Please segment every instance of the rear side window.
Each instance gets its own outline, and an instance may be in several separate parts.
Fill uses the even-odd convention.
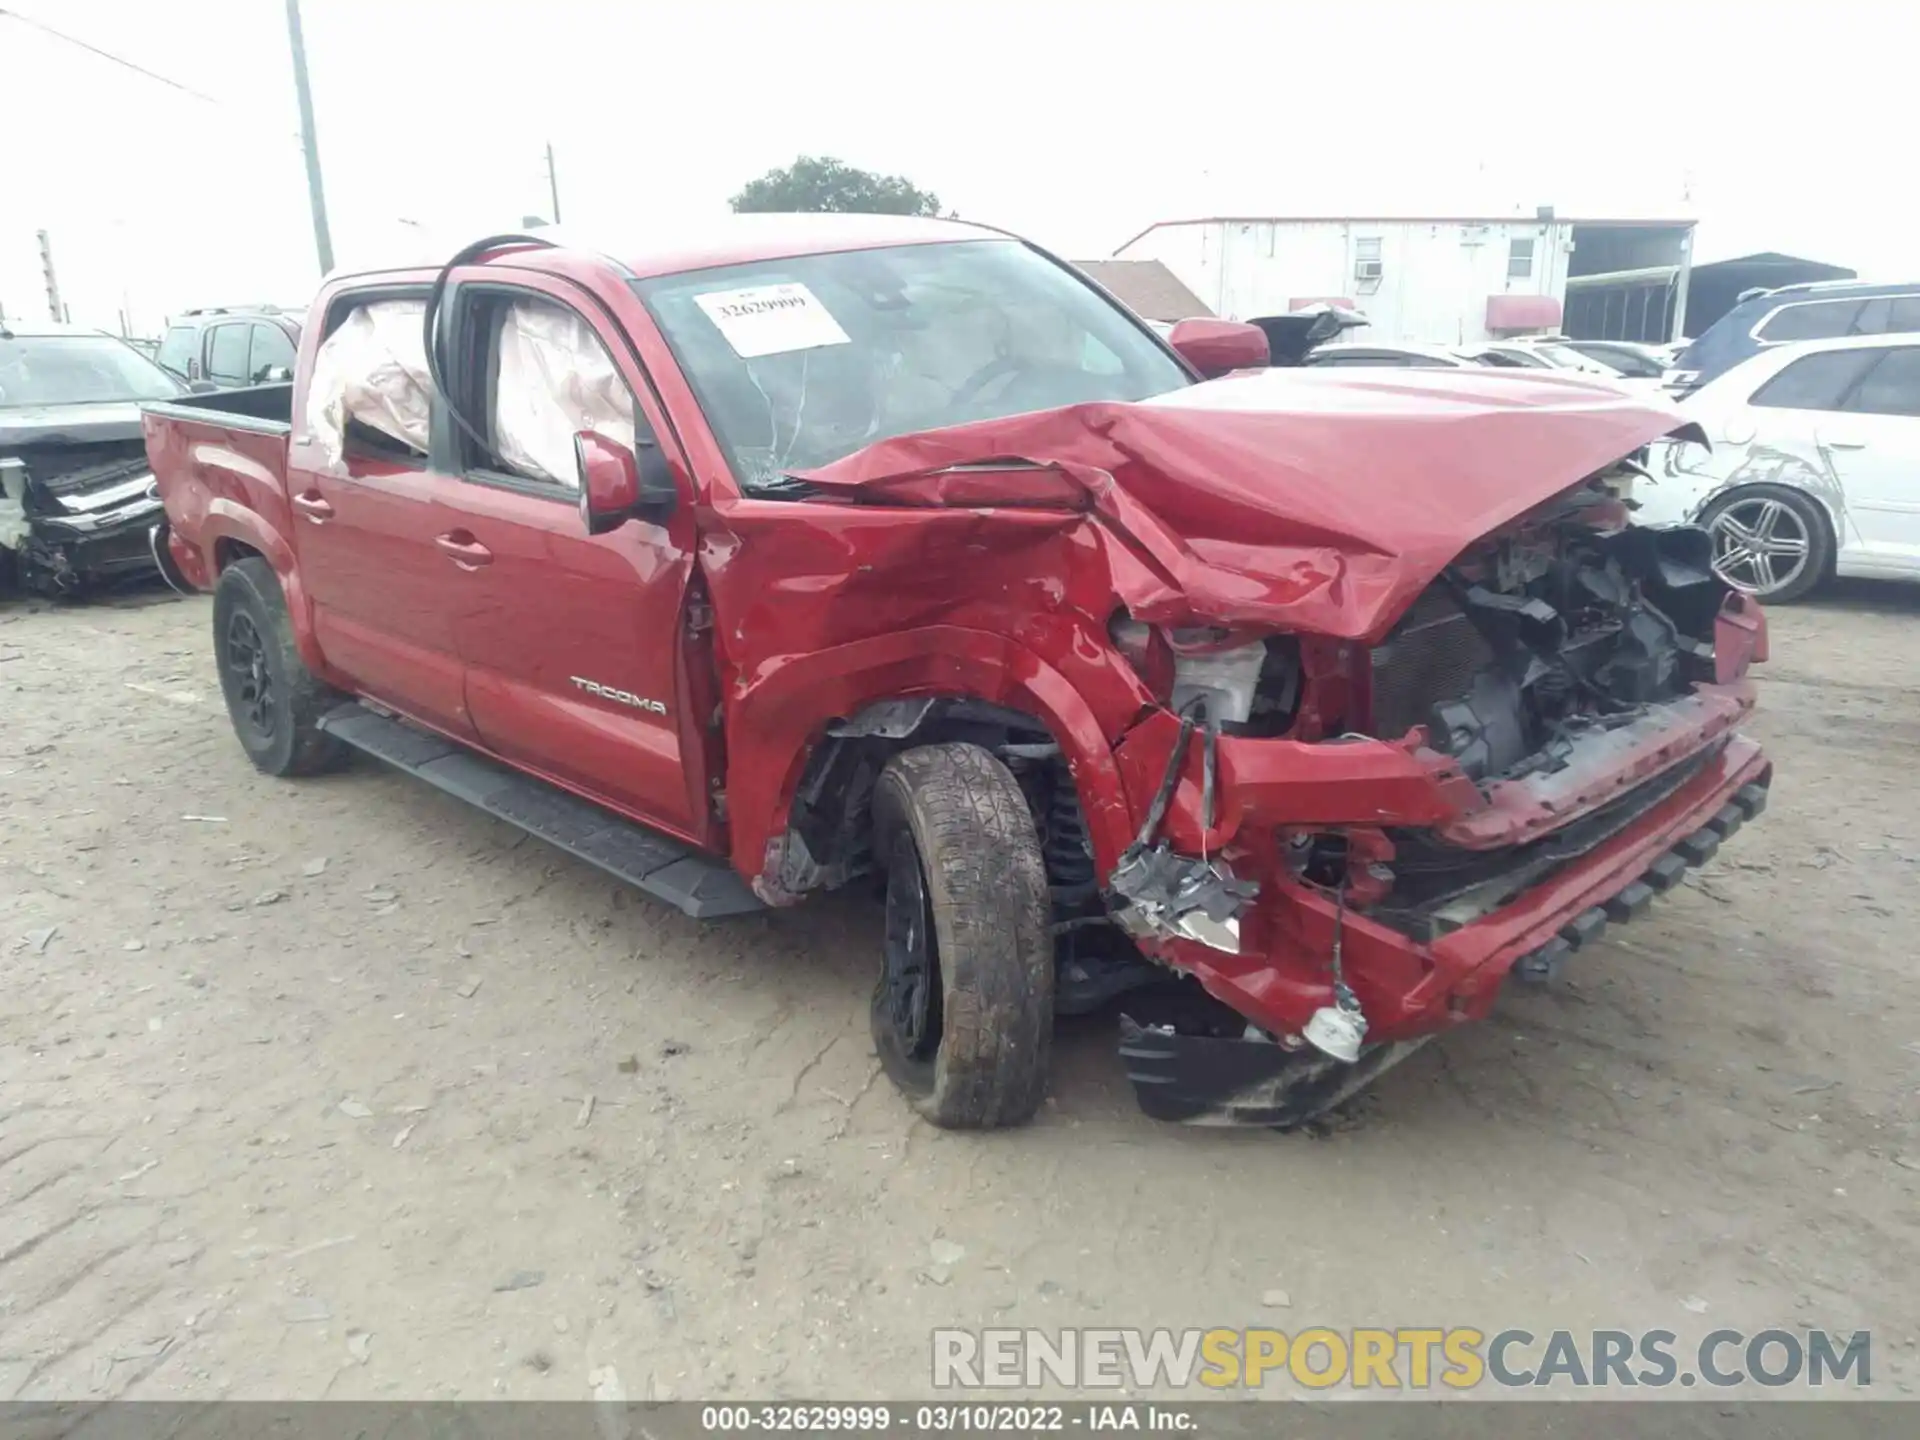
[[[1789,304],[1775,311],[1763,322],[1755,338],[1771,343],[1837,338],[1862,332],[1854,327],[1865,302],[1856,299]]]
[[[1920,296],[1891,296],[1865,301],[1855,322],[1854,334],[1882,334],[1920,331]]]
[[[192,357],[195,332],[191,325],[169,327],[156,353],[156,361],[162,367],[183,378],[188,375],[188,368]]]
[[[1848,399],[1846,407],[1849,411],[1872,414],[1915,417],[1920,415],[1920,347],[1904,347],[1880,352],[1880,361],[1863,378]]]
[[[214,327],[210,332],[207,353],[207,377],[219,385],[244,386],[249,382],[248,353],[251,326],[244,324],[227,324]]]
[[[295,363],[295,350],[293,344],[282,330],[273,325],[255,324],[253,328],[252,344],[248,366],[250,383],[257,384],[267,383],[270,372],[277,369],[286,371],[290,375]]]
[[[1811,410],[1837,410],[1849,389],[1875,360],[1876,351],[1853,349],[1806,356],[1790,364],[1752,395],[1749,403],[1757,407]]]
[[[330,464],[344,464],[349,474],[389,473],[396,464],[416,468],[427,459],[432,415],[432,387],[426,368],[423,339],[424,300],[407,293],[341,297],[330,306],[325,337],[315,350],[307,389],[305,423]]]

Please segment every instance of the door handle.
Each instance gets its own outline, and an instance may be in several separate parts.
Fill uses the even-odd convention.
[[[1851,438],[1841,438],[1828,436],[1826,440],[1827,446],[1832,449],[1843,450],[1862,450],[1867,448],[1867,441]]]
[[[472,570],[492,562],[492,552],[473,538],[470,533],[463,530],[457,530],[436,536],[434,544],[463,570]]]
[[[291,503],[313,523],[320,524],[333,517],[334,511],[330,503],[316,491],[309,491],[295,495]]]

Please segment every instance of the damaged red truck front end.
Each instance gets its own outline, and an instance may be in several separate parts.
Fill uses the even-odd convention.
[[[905,596],[938,592],[946,634],[933,665],[960,691],[974,669],[999,675],[997,700],[1044,719],[1066,754],[1104,907],[1144,955],[1198,982],[1219,1007],[1124,1001],[1122,1050],[1145,1109],[1166,1119],[1283,1125],[1310,1118],[1446,1027],[1486,1014],[1505,978],[1546,979],[1609,923],[1629,918],[1764,806],[1771,766],[1738,728],[1755,703],[1747,669],[1767,653],[1759,607],[1714,578],[1700,532],[1632,527],[1626,500],[1640,447],[1684,427],[1675,411],[1586,381],[1394,371],[1368,378],[1312,371],[1237,375],[1140,404],[1080,406],[886,441],[797,479],[847,508],[849,575],[916,576]],[[855,518],[874,506],[892,518],[882,541],[866,544]],[[924,551],[903,511],[928,511]],[[909,634],[928,617],[888,604]],[[763,880],[778,887],[779,843]],[[715,597],[734,601],[722,566]]]
[[[188,585],[211,590],[227,711],[250,762],[271,776],[312,774],[355,750],[411,773],[701,919],[740,915],[841,887],[872,885],[885,908],[869,1019],[881,1065],[922,1116],[950,1128],[1021,1124],[1043,1101],[1054,1016],[1118,1004],[1125,1064],[1149,1113],[1182,1120],[1288,1125],[1316,1116],[1430,1036],[1486,1012],[1506,978],[1546,979],[1605,926],[1633,915],[1763,807],[1771,769],[1741,730],[1767,637],[1759,609],[1713,575],[1704,531],[1630,523],[1639,453],[1689,426],[1672,407],[1603,383],[1540,371],[1268,369],[1260,331],[1219,320],[1181,322],[1165,340],[1069,266],[999,231],[905,216],[740,216],[714,234],[660,235],[616,259],[551,236],[484,236],[438,268],[334,276],[314,302],[293,384],[150,405],[143,424],[167,519],[154,541]]]

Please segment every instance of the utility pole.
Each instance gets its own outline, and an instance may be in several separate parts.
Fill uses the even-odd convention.
[[[59,291],[52,253],[49,233],[43,229],[37,232],[37,240],[50,318],[57,322],[64,320],[64,310]]]
[[[558,224],[561,218],[553,146],[549,141],[545,147],[546,165],[550,188],[552,217],[553,223]]]
[[[286,0],[287,19],[312,217],[317,255],[322,273],[331,271],[334,263],[326,209],[298,0]]]

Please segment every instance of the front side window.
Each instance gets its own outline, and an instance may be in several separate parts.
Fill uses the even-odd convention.
[[[828,464],[878,439],[1082,402],[1141,400],[1192,383],[1185,369],[1128,315],[1062,267],[1015,240],[983,240],[903,246],[796,257],[657,277],[633,283],[672,349],[744,490],[777,488],[784,473]]]
[[[217,384],[229,386],[245,386],[249,380],[248,359],[251,325],[235,323],[216,326],[210,331],[207,349],[207,377]]]
[[[1749,403],[1757,407],[1809,410],[1834,410],[1839,408],[1846,393],[1876,357],[1876,352],[1858,349],[1833,351],[1803,357],[1790,364],[1751,396]]]
[[[48,336],[12,335],[0,339],[0,409],[102,403],[123,403],[173,398],[181,389],[162,369],[126,344],[105,335],[52,335]]]
[[[579,488],[574,436],[591,430],[629,449],[636,441],[635,403],[631,392],[600,338],[581,315],[558,302],[521,295],[483,293],[475,297],[492,377],[485,410],[492,455],[469,454],[470,465],[571,494]]]
[[[281,329],[274,325],[257,324],[252,327],[253,333],[248,367],[251,384],[267,383],[273,371],[285,371],[290,377],[295,361],[295,349],[293,343]]]
[[[1920,416],[1920,347],[1901,347],[1881,351],[1879,360],[1860,381],[1846,401],[1846,410],[1860,413],[1911,417]]]
[[[1790,304],[1780,309],[1766,319],[1758,331],[1757,338],[1768,343],[1775,343],[1843,337],[1857,332],[1854,327],[1863,303],[1857,299]]]

